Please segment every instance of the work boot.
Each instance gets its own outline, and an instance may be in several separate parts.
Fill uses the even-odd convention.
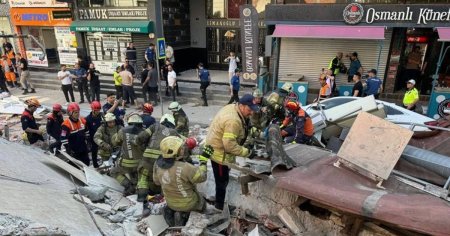
[[[190,214],[190,212],[184,212],[176,211],[174,215],[174,220],[175,226],[185,226],[189,218]]]
[[[35,89],[33,87],[30,92],[31,93],[36,93]]]
[[[151,210],[149,206],[149,202],[148,200],[144,200],[143,205],[143,206],[142,218],[144,218],[150,215],[151,214]]]
[[[23,91],[22,95],[25,95],[29,93],[28,90],[29,89],[24,89],[24,93]]]
[[[148,190],[146,189],[138,189],[137,192],[137,201],[139,202],[143,202],[146,198],[148,194]]]

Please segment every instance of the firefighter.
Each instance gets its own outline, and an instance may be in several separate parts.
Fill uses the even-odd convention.
[[[112,170],[112,176],[116,178],[121,185],[125,187],[124,195],[129,195],[134,194],[137,181],[138,178],[137,169],[138,166],[143,154],[144,149],[136,144],[135,140],[139,134],[144,130],[142,126],[143,122],[141,117],[137,114],[132,114],[128,119],[128,126],[120,129],[112,138],[112,146],[121,146],[121,155],[118,166]]]
[[[89,136],[89,131],[85,128],[86,124],[86,119],[80,116],[80,108],[77,103],[73,102],[68,105],[67,110],[69,117],[65,119],[62,125],[61,142],[63,146],[62,151],[67,151],[67,153],[76,159],[82,161],[85,165],[89,166],[90,162],[88,152],[87,139]]]
[[[89,138],[88,139],[88,144],[90,148],[91,154],[92,159],[94,168],[98,168],[99,167],[98,160],[98,146],[94,140],[94,136],[101,125],[102,123],[101,104],[97,101],[92,101],[90,107],[91,105],[91,110],[90,114],[86,117],[86,127],[90,134],[91,134]]]
[[[61,148],[61,126],[64,121],[64,119],[62,113],[62,106],[59,104],[54,104],[52,108],[52,112],[47,118],[46,130],[49,135],[49,138],[50,142],[49,149],[52,153],[56,154],[56,150],[60,150]],[[50,140],[52,138],[55,140]]]
[[[141,117],[143,121],[143,126],[145,129],[150,127],[151,125],[155,124],[156,120],[155,119],[152,115],[154,109],[152,104],[148,103],[144,103],[143,106],[143,114],[141,114]]]
[[[255,97],[254,103],[258,105],[260,107],[259,111],[252,113],[254,114],[250,117],[251,129],[251,136],[252,138],[256,138],[260,137],[261,132],[266,128],[269,122],[269,118],[267,112],[267,108],[268,104],[266,99],[263,96],[263,92],[259,89],[255,89],[253,93],[254,99]]]
[[[288,100],[291,95],[293,95],[293,87],[292,83],[288,82],[285,82],[282,87],[275,91],[274,91],[268,96],[267,101],[268,106],[267,107],[267,112],[269,119],[270,117],[270,122],[275,123],[281,123],[284,119],[285,115],[284,104],[287,98]]]
[[[116,119],[113,113],[107,113],[104,117],[104,121],[102,125],[98,128],[94,136],[94,140],[95,144],[99,147],[98,153],[103,161],[107,161],[110,157],[114,148],[112,144],[112,139],[113,135],[117,133],[120,129],[118,125],[116,123]]]
[[[300,106],[298,102],[291,101],[286,104],[286,109],[288,113],[287,117],[285,119],[282,124],[281,129],[281,135],[285,140],[286,143],[294,143],[309,144],[313,135],[314,131],[314,127],[312,121],[310,117]]]
[[[198,167],[186,162],[181,161],[188,155],[188,148],[186,144],[180,137],[170,136],[163,139],[160,144],[161,148],[161,155],[157,160],[154,166],[153,177],[155,184],[160,185],[168,206],[164,210],[164,218],[169,226],[184,226],[188,219],[191,211],[203,211],[206,206],[205,200],[198,192],[195,184],[205,182],[207,178],[207,171],[206,164],[208,159],[200,156],[200,166]]]
[[[179,136],[175,128],[174,119],[167,114],[161,118],[161,124],[155,124],[146,129],[137,136],[136,142],[137,146],[146,147],[141,161],[138,168],[138,183],[137,185],[138,201],[143,201],[149,193],[153,195],[161,192],[159,187],[155,185],[153,179],[153,166],[158,157],[161,155],[160,146],[161,141],[165,138],[169,136]]]
[[[41,130],[40,130],[38,125],[33,115],[33,114],[41,105],[39,101],[35,98],[32,98],[27,100],[26,99],[25,103],[27,106],[22,114],[21,119],[22,128],[26,135],[26,137],[31,145],[35,144],[39,145],[38,141],[44,142],[43,133],[45,133]]]
[[[243,146],[249,132],[249,117],[255,112],[259,110],[258,105],[254,104],[254,97],[250,94],[245,94],[239,101],[237,104],[229,104],[222,108],[215,116],[210,126],[206,139],[206,143],[204,153],[211,155],[212,165],[216,186],[216,198],[215,207],[220,210],[223,210],[226,191],[229,179],[229,167],[226,166],[227,163],[234,163],[236,155],[249,158],[253,158],[255,154],[254,154],[253,150]],[[212,148],[207,148],[209,144]]]
[[[169,104],[169,110],[172,111],[173,115],[175,119],[175,128],[177,132],[186,137],[188,136],[189,132],[189,120],[186,114],[179,103],[175,101]]]

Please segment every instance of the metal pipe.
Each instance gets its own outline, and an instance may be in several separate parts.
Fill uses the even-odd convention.
[[[408,144],[403,152],[401,157],[408,161],[412,163],[423,167],[442,176],[442,177],[447,178],[450,176],[450,157],[433,152],[423,149],[417,148],[409,145]]]
[[[418,126],[425,127],[438,130],[446,131],[450,132],[450,128],[446,128],[437,126],[434,126],[422,124],[410,122],[401,122],[391,121],[391,123],[398,124],[411,125],[413,127]]]

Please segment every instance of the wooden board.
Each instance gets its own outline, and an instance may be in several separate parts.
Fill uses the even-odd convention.
[[[339,157],[355,165],[368,172],[386,180],[390,174],[412,136],[413,132],[405,128],[365,112],[360,112],[358,116],[338,153]]]

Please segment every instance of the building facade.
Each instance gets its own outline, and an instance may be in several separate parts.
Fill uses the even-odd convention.
[[[10,23],[9,2],[6,0],[0,0],[0,35],[7,35],[12,33],[12,28]],[[0,49],[0,54],[4,54],[3,49],[4,48]],[[15,42],[11,39],[8,39],[8,41],[13,42]]]
[[[350,61],[346,55],[357,51],[365,74],[369,69],[378,69],[378,76],[384,80],[384,91],[390,93],[405,88],[406,81],[413,78],[417,80],[417,86],[423,94],[429,94],[431,90],[432,76],[436,70],[439,53],[444,44],[440,42],[441,37],[445,37],[439,28],[450,26],[450,10],[448,1],[389,1],[370,0],[362,1],[336,1],[308,1],[286,0],[271,5],[266,8],[266,23],[277,47],[274,54],[276,61],[271,72],[281,80],[288,80],[290,74],[299,74],[310,83],[310,88],[319,88],[318,77],[323,68],[328,68],[330,61],[335,57],[337,52],[344,52],[343,61],[348,68]],[[439,72],[440,81],[450,80],[450,58],[447,54]],[[420,53],[420,63],[415,63],[416,74],[411,74],[411,52],[416,47]],[[338,85],[347,83],[347,76],[342,73],[336,77]],[[318,2],[321,4],[311,4],[311,2]]]

